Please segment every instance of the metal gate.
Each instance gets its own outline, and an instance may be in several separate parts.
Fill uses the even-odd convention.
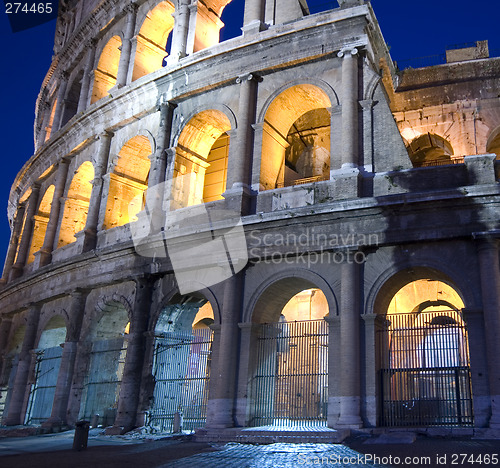
[[[97,418],[97,423],[105,427],[113,424],[116,416],[118,401],[126,354],[127,341],[122,338],[97,341],[92,344],[92,349],[90,353],[89,368],[85,382],[82,397],[82,404],[79,417],[90,421],[92,417]]]
[[[155,379],[154,399],[153,404],[148,416],[148,425],[159,431],[172,432],[175,413],[181,413],[183,420],[182,430],[190,431],[204,426],[206,419],[206,412],[208,396],[208,386],[210,374],[211,351],[213,332],[209,329],[197,329],[190,332],[178,332],[166,333],[161,336],[156,337],[153,367],[153,375]]]
[[[381,397],[381,424],[387,426],[469,426],[473,424],[473,416],[467,330],[460,312],[446,311],[387,315],[378,329]]]
[[[261,325],[258,333],[256,355],[256,367],[251,390],[253,406],[250,426],[266,426],[270,425],[287,426],[326,426],[328,393],[328,328],[325,320],[313,320],[296,322],[283,322]]]
[[[62,347],[58,346],[55,347],[37,351],[34,382],[31,389],[26,416],[25,424],[38,424],[50,418],[61,360],[62,354]]]

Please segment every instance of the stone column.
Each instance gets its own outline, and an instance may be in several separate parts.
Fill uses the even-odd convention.
[[[359,428],[362,424],[360,416],[360,343],[359,335],[360,329],[359,297],[361,280],[360,275],[360,267],[354,260],[355,252],[346,252],[347,259],[341,266],[340,326],[341,330],[340,341],[340,364],[342,377],[340,381],[340,415],[337,426],[351,428]]]
[[[485,330],[486,334],[486,344],[491,405],[491,409],[490,428],[500,429],[500,369],[497,360],[500,355],[500,276],[499,257],[498,240],[491,238],[479,239],[478,249],[481,287]]]
[[[176,105],[167,101],[162,101],[159,106],[160,116],[160,123],[157,138],[157,147],[155,152],[150,157],[151,163],[146,200],[146,207],[151,224],[152,232],[159,232],[164,225],[164,217],[163,206],[165,187],[163,183],[166,179],[167,161],[167,149],[169,148],[171,135],[173,116]]]
[[[265,10],[265,0],[245,0],[244,15],[243,25],[242,30],[244,35],[251,34],[255,34],[267,28],[264,22]]]
[[[136,291],[130,326],[126,356],[122,380],[120,387],[120,393],[118,405],[117,416],[113,427],[106,432],[108,434],[122,434],[132,429],[136,424],[140,392],[142,371],[145,357],[145,351],[146,333],[150,314],[150,310],[152,302],[153,282],[150,278],[140,278],[136,280]]]
[[[365,365],[362,371],[365,375],[364,382],[364,397],[361,406],[361,412],[370,426],[375,427],[377,423],[377,363],[376,330],[377,314],[362,314],[364,333],[360,334],[364,337],[364,359]]]
[[[22,347],[19,355],[19,359],[13,387],[11,391],[9,404],[5,418],[3,422],[4,425],[19,425],[23,423],[24,416],[22,413],[27,390],[29,369],[31,362],[31,352],[35,345],[37,335],[41,306],[37,304],[31,304],[27,316],[27,320],[25,334]]]
[[[331,117],[330,115],[330,178],[333,179],[336,172],[341,168],[342,162],[342,109],[342,105],[335,105],[330,108]]]
[[[238,345],[238,325],[242,304],[243,276],[241,271],[225,281],[221,315],[221,328],[220,343],[218,351],[218,362],[212,378],[216,380],[213,384],[214,391],[211,399],[213,412],[211,412],[211,418],[207,420],[207,427],[217,427],[221,428],[234,426],[234,409],[235,399]]]
[[[26,206],[24,203],[18,207],[12,228],[12,232],[8,248],[4,265],[3,274],[1,279],[0,284],[4,284],[8,281],[15,259],[19,243],[19,239],[21,234]]]
[[[167,59],[167,64],[170,65],[177,62],[182,58],[186,56],[186,49],[189,26],[189,17],[190,13],[189,6],[189,0],[181,0],[176,11],[173,16],[175,20],[170,54]]]
[[[57,93],[56,107],[52,124],[51,136],[58,130],[59,130],[63,114],[66,94],[67,82],[69,76],[67,72],[62,72],[59,77],[59,85]]]
[[[4,316],[0,323],[0,378],[3,374],[4,358],[5,354],[9,336],[12,324],[12,317]]]
[[[58,165],[54,194],[52,199],[51,210],[47,226],[43,245],[41,249],[38,258],[39,266],[41,267],[50,263],[52,258],[52,253],[54,249],[54,245],[61,208],[61,198],[63,197],[67,179],[69,163],[68,159],[63,158]]]
[[[40,183],[35,183],[32,187],[32,192],[29,198],[27,212],[20,244],[19,247],[16,262],[12,268],[11,275],[13,279],[20,277],[22,275],[28,256],[32,238],[34,225],[34,218],[37,212],[40,192]]]
[[[236,140],[230,139],[230,156],[228,162],[227,189],[223,196],[230,204],[232,197],[241,200],[232,208],[245,211],[245,205],[249,205],[241,199],[248,199],[251,193],[251,175],[253,160],[253,153],[254,131],[252,125],[254,124],[256,115],[257,93],[258,82],[262,80],[256,74],[246,74],[237,78],[236,82],[240,85],[240,90],[238,110],[238,126]]]
[[[342,99],[341,103],[342,107],[342,167],[355,168],[359,165],[358,156],[358,54],[357,48],[347,48],[341,50],[337,55],[342,58],[342,86],[341,91]]]
[[[71,295],[72,299],[71,306],[69,313],[70,321],[67,332],[66,340],[64,344],[54,397],[51,415],[49,419],[43,423],[43,427],[59,427],[67,425],[67,412],[69,397],[73,376],[77,347],[80,335],[85,309],[86,300],[88,293],[76,289]]]
[[[249,394],[250,389],[249,387],[252,377],[252,372],[255,367],[255,351],[257,343],[257,331],[260,324],[248,322],[238,324],[241,331],[241,341],[239,357],[238,388],[237,386],[235,422],[237,426],[248,426],[247,408],[250,398],[255,396]]]
[[[155,153],[150,156],[151,162],[151,167],[149,176],[148,187],[149,188],[153,187],[165,181],[167,156],[166,151],[170,146],[170,142],[174,112],[177,105],[163,99],[159,106],[160,117],[160,121],[157,138],[157,147]]]
[[[86,224],[84,230],[84,234],[83,251],[85,252],[94,249],[96,246],[99,217],[101,202],[106,202],[107,198],[107,194],[103,194],[103,178],[107,171],[110,147],[113,133],[106,131],[99,135],[99,145],[98,152],[94,161],[94,178],[93,183],[87,216]]]
[[[336,315],[330,316],[330,314],[324,317],[328,324],[328,406],[327,423],[330,428],[335,427],[338,421],[340,412],[340,382],[342,378],[341,370],[340,345],[340,316]]]
[[[93,39],[88,42],[87,47],[88,51],[82,81],[80,96],[78,104],[77,113],[82,112],[86,110],[89,104],[91,96],[91,89],[90,87],[92,79],[94,67],[95,58],[96,50],[96,41],[97,40]]]
[[[362,108],[363,118],[363,154],[360,163],[367,171],[372,172],[374,171],[373,146],[373,108],[375,101],[371,99],[359,101]]]
[[[361,178],[359,169],[358,114],[359,105],[358,98],[358,52],[356,48],[345,47],[337,55],[342,58],[342,80],[341,97],[342,115],[341,160],[341,169],[331,171],[331,176],[335,181],[335,198],[340,199],[349,199],[359,197],[361,186]]]
[[[127,14],[123,40],[122,45],[118,69],[117,76],[116,86],[121,87],[127,85],[127,78],[129,74],[129,69],[131,62],[133,65],[133,58],[131,57],[132,41],[135,30],[137,7],[135,4],[129,4],[126,8]]]
[[[217,404],[213,404],[212,398],[216,398],[215,397],[217,382],[216,376],[218,371],[217,370],[217,365],[219,361],[219,354],[221,329],[221,325],[215,323],[209,326],[213,333],[212,347],[211,352],[211,359],[210,376],[208,386],[207,416],[207,421],[211,421],[215,416],[217,409]]]

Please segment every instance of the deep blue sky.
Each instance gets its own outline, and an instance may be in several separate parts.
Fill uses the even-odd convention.
[[[55,21],[15,34],[11,33],[7,17],[0,2],[0,37],[2,45],[2,71],[0,75],[2,94],[1,126],[3,135],[2,154],[2,169],[0,173],[0,261],[2,266],[10,235],[6,214],[7,200],[11,185],[18,171],[33,153],[33,126],[35,102],[43,79],[51,62]],[[386,41],[389,45],[393,59],[401,60],[443,53],[448,45],[488,39],[490,43],[490,49],[497,49],[500,53],[500,37],[498,33],[498,20],[500,16],[500,2],[496,0],[478,0],[471,2],[452,0],[421,0],[417,1],[391,0],[372,0],[372,4],[379,21]],[[224,13],[223,19],[227,24],[230,19],[234,30],[238,31],[241,24],[241,7],[244,0],[233,0]],[[321,0],[309,0],[310,10],[316,12],[336,6],[336,2]]]

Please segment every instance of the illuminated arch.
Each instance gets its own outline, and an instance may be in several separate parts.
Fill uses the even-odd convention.
[[[413,165],[415,167],[420,167],[452,164],[451,156],[455,153],[449,141],[442,137],[442,136],[430,133],[426,133],[412,140],[407,148]]]
[[[91,99],[91,104],[106,96],[111,88],[116,85],[117,76],[120,57],[120,51],[122,44],[122,40],[119,35],[114,35],[107,43],[102,51],[96,68],[94,71],[94,81]]]
[[[70,185],[64,206],[64,210],[59,233],[58,248],[76,241],[75,234],[83,230],[85,227],[92,189],[92,182],[94,178],[94,168],[91,162],[86,161],[76,170]]]
[[[35,257],[34,254],[40,250],[43,244],[52,205],[52,201],[55,188],[54,185],[50,185],[45,192],[34,219],[33,235],[32,237],[30,249],[27,261],[28,264],[34,261]]]
[[[151,144],[148,138],[142,135],[138,135],[127,141],[120,151],[112,174],[110,174],[109,190],[103,229],[109,229],[115,227],[124,225],[135,220],[135,215],[142,209],[142,205],[138,204],[134,209],[129,206],[130,202],[139,195],[142,195],[147,188],[150,168],[150,161],[149,157],[152,152]]]
[[[167,1],[163,1],[148,12],[137,36],[137,46],[135,56],[135,61],[132,79],[134,81],[141,77],[161,68],[163,60],[168,54],[166,50],[167,42],[168,38],[174,27],[174,20],[173,16],[175,9],[173,4]]]
[[[330,113],[331,101],[325,91],[317,86],[310,84],[302,84],[292,86],[286,89],[273,99],[266,111],[264,118],[261,159],[260,182],[263,190],[309,182],[328,179],[330,167]]]
[[[198,204],[205,202],[221,199],[226,187],[227,165],[228,157],[229,137],[227,133],[231,128],[231,123],[228,117],[220,110],[211,109],[202,111],[191,118],[183,129],[179,137],[176,152],[173,189],[172,197],[174,209]]]

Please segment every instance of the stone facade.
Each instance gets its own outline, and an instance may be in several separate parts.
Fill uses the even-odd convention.
[[[388,312],[418,314],[427,307],[444,307],[467,332],[466,364],[473,417],[462,425],[496,428],[500,425],[500,384],[495,359],[500,353],[500,275],[498,243],[500,124],[500,60],[470,51],[455,54],[448,64],[400,72],[395,69],[369,2],[345,1],[336,9],[309,16],[305,2],[246,0],[242,36],[219,44],[220,16],[227,2],[74,0],[59,13],[55,43],[55,57],[40,91],[35,124],[36,152],[17,176],[8,201],[12,232],[0,290],[0,346],[4,425],[43,423],[47,427],[72,426],[79,417],[97,418],[114,433],[149,423],[153,408],[160,408],[160,378],[157,372],[159,335],[188,333],[197,328],[211,328],[210,373],[205,382],[207,412],[197,424],[212,429],[251,425],[261,406],[254,385],[261,356],[257,351],[261,323],[277,323],[292,298],[301,312],[299,292],[320,290],[324,311],[313,316],[328,321],[328,358],[325,424],[332,428],[369,428],[392,425],[384,414],[380,372],[383,348],[378,337]],[[178,249],[188,249],[225,235],[240,219],[246,242],[245,265],[223,280],[181,286],[173,254],[156,255],[165,239]],[[63,346],[49,391],[43,395],[37,388],[48,349]],[[218,273],[220,264],[201,255],[195,264],[184,266],[194,279],[202,269]],[[133,226],[148,225],[146,245],[154,254],[139,254]],[[314,318],[295,311],[292,321]],[[211,217],[208,223],[199,215],[201,205]],[[91,396],[99,384],[107,396]],[[232,218],[215,218],[217,212],[232,213]],[[159,205],[150,199],[161,188]],[[413,284],[415,297],[402,290]],[[191,371],[185,357],[183,378]]]

